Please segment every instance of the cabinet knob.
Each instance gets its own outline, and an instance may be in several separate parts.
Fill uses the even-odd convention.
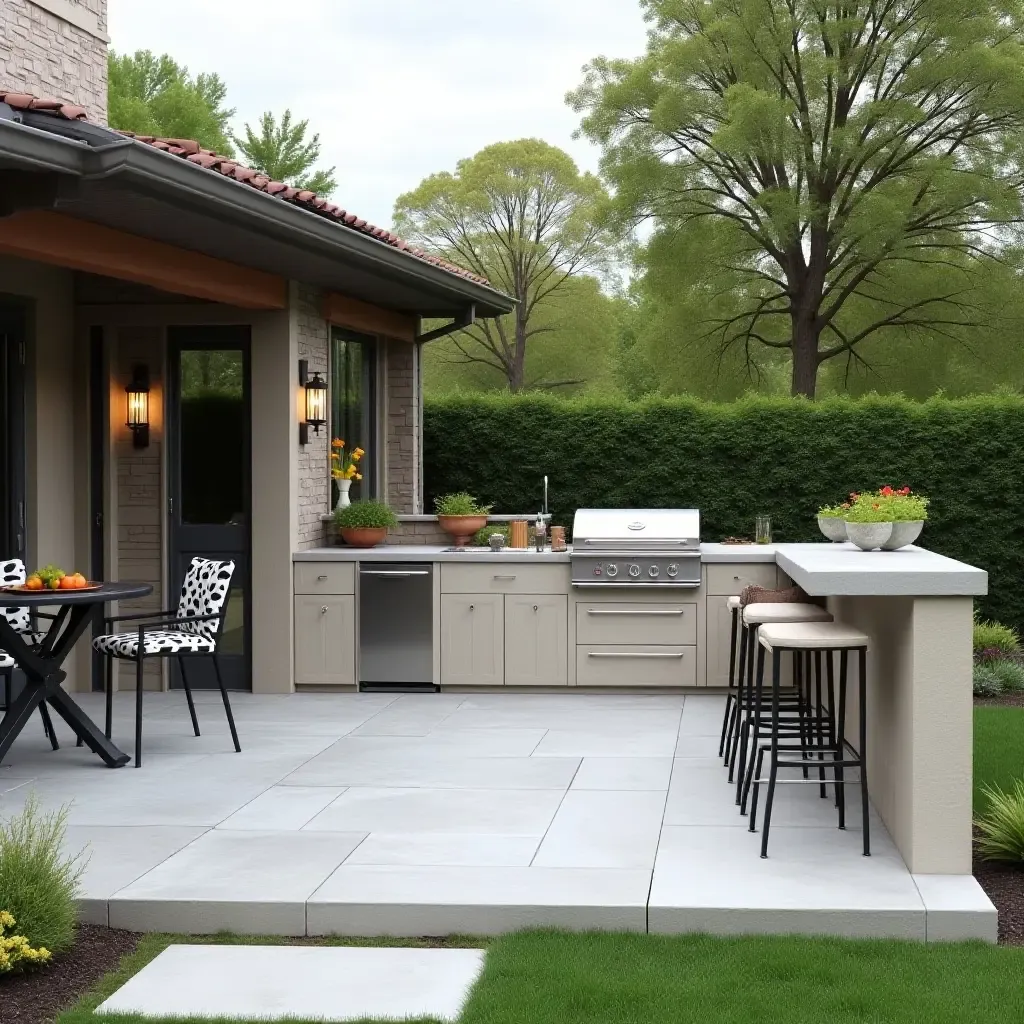
[[[321,607],[321,614],[327,614],[328,610],[329,610],[327,605],[325,605]]]
[[[534,604],[536,605],[533,605],[533,609],[536,613],[538,610],[538,605]]]
[[[475,607],[476,606],[472,604],[468,607],[470,611],[474,611]]]

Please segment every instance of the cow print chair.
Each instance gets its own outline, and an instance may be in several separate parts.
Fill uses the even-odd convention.
[[[33,645],[43,642],[46,632],[37,632],[29,608],[2,606],[0,612],[14,630],[23,636],[27,643]],[[10,559],[0,563],[0,586],[6,587],[24,584],[27,578],[25,563],[20,559]],[[13,697],[13,671],[17,667],[13,658],[4,651],[0,649],[0,675],[4,683],[4,707],[5,713],[11,708]],[[57,750],[59,746],[46,703],[39,704],[40,713],[46,735],[53,749]]]
[[[129,631],[107,633],[92,640],[94,649],[107,657],[105,685],[106,710],[105,733],[109,740],[112,729],[113,661],[119,659],[133,660],[136,665],[135,766],[141,766],[143,687],[143,668],[146,657],[177,657],[195,736],[201,735],[186,668],[189,658],[203,656],[212,658],[235,750],[241,751],[228,695],[224,683],[218,650],[235,563],[231,561],[216,561],[195,557],[185,575],[177,608],[165,611],[108,617],[104,620],[107,630],[117,623],[133,622]]]

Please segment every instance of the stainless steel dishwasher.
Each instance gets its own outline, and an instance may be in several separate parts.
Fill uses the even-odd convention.
[[[433,682],[433,595],[431,563],[404,563],[371,562],[359,564],[359,689],[436,689]]]

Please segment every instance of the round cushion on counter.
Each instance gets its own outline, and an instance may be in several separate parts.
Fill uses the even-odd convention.
[[[747,605],[743,610],[743,620],[746,625],[769,623],[831,622],[833,617],[827,610],[817,605],[801,603],[759,603]]]
[[[869,636],[854,627],[841,623],[822,621],[807,621],[805,622],[781,622],[767,623],[761,626],[758,633],[760,644],[770,651],[774,646],[789,649],[833,649],[869,647]]]

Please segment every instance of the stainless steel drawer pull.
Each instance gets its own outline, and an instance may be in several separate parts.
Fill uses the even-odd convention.
[[[318,581],[325,581],[328,579],[328,575],[318,575],[317,578]]]
[[[514,580],[518,577],[513,574],[511,575],[494,575],[492,579],[499,580]]]
[[[395,578],[406,578],[414,576],[423,576],[430,575],[429,570],[407,571],[366,570],[360,569],[360,575]]]
[[[634,658],[657,659],[683,659],[684,653],[629,652],[588,652],[588,657],[595,658]]]
[[[652,609],[648,610],[640,609],[619,610],[597,609],[591,608],[587,610],[587,614],[596,616],[627,615],[654,616],[683,616],[685,609]]]

